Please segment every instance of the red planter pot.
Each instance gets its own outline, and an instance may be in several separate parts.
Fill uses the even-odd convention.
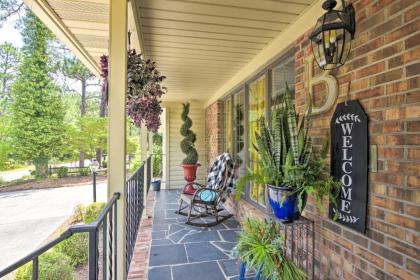
[[[196,179],[196,172],[198,167],[202,165],[200,164],[181,164],[182,168],[183,166],[184,174],[184,178],[187,182],[186,186],[184,188],[184,193],[191,194],[195,193],[195,189],[191,183],[193,183]]]

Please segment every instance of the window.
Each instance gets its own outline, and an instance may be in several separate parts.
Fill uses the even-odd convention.
[[[261,118],[266,116],[266,75],[264,75],[249,85],[249,110],[248,114],[249,136],[249,146],[251,147],[256,141],[255,137],[255,133],[259,131],[260,127]],[[252,183],[250,185],[250,199],[259,204],[263,206],[265,205],[265,186]],[[260,159],[258,154],[255,150],[251,148],[249,152],[249,161],[248,165],[250,169],[254,172],[258,172],[260,167],[259,164]]]
[[[294,66],[294,60],[293,56],[292,56],[282,61],[272,69],[271,74],[271,108],[282,104],[286,87],[287,82],[289,89],[293,94],[294,90],[295,79]]]
[[[228,154],[232,154],[233,149],[232,148],[233,144],[232,133],[232,107],[231,98],[228,98],[224,103],[224,114],[225,112],[224,119],[224,125],[225,133],[224,131],[225,139],[225,144],[224,151],[230,153]]]
[[[287,83],[293,97],[295,83],[294,62],[294,49],[285,55],[271,67],[266,68],[264,74],[253,80],[248,83],[246,88],[234,93],[227,98],[224,103],[224,123],[225,151],[229,152],[240,166],[239,171],[239,177],[245,175],[247,168],[257,173],[260,167],[259,162],[260,161],[258,153],[252,148],[255,143],[255,133],[259,131],[261,118],[270,118],[271,110],[282,104]],[[265,207],[265,186],[250,183],[243,193],[244,197],[260,208]]]
[[[244,119],[245,115],[245,91],[243,90],[238,93],[233,95],[233,153],[232,155],[235,161],[235,164],[239,166],[239,177],[245,175],[246,171],[245,158],[246,154],[245,145],[245,123]]]

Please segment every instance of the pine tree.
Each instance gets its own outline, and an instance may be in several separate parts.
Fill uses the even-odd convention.
[[[64,122],[64,112],[61,98],[51,76],[51,67],[50,58],[48,54],[48,44],[50,39],[52,39],[52,34],[34,14],[28,10],[23,21],[23,26],[22,35],[24,44],[23,49],[23,59],[19,69],[18,77],[12,88],[12,95],[13,99],[12,108],[12,127],[11,132],[13,141],[13,145],[17,156],[22,160],[33,162],[36,168],[35,173],[36,177],[43,177],[47,176],[48,170],[48,163],[51,158],[60,154],[65,131]]]

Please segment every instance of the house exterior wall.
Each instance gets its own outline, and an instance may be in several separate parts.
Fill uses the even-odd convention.
[[[167,177],[169,181],[167,185],[171,189],[184,187],[185,183],[183,175],[183,170],[180,164],[185,157],[180,148],[180,143],[183,138],[179,131],[183,123],[181,119],[182,107],[182,102],[165,102],[161,105],[166,109],[167,119],[167,135],[168,139],[167,152],[167,160],[169,165],[167,167]],[[189,117],[192,119],[193,123],[191,130],[197,135],[197,140],[195,144],[199,157],[199,161],[202,165],[197,171],[197,182],[204,182],[205,176],[206,161],[205,144],[205,116],[202,103],[198,102],[191,102]]]
[[[378,172],[369,174],[367,225],[366,234],[360,234],[327,218],[327,214],[317,210],[314,205],[314,200],[310,197],[304,212],[305,216],[315,221],[316,227],[316,274],[322,279],[420,279],[420,240],[419,236],[420,224],[420,64],[420,2],[413,0],[386,1],[358,0],[352,1],[356,10],[356,36],[353,42],[351,55],[344,66],[332,72],[339,82],[339,95],[336,104],[345,100],[348,82],[350,80],[350,98],[359,100],[369,117],[369,145],[377,145],[378,153]],[[295,53],[296,103],[298,111],[303,112],[307,91],[307,69],[305,69],[305,58],[311,54],[308,32],[292,43],[296,49]],[[313,117],[313,127],[311,131],[315,144],[319,145],[329,130],[330,121],[335,108]],[[225,205],[240,218],[251,216],[263,218],[265,214],[244,200],[238,202],[231,199]],[[213,126],[217,123],[209,121],[217,115],[214,104],[206,109],[206,123]],[[221,121],[218,128],[207,129],[206,139],[220,138]],[[322,98],[325,90],[321,84],[314,87],[314,95]],[[207,147],[206,152],[215,152]],[[324,205],[328,210],[328,201]]]
[[[206,130],[205,139],[205,150],[207,157],[207,163],[206,161],[207,168],[210,168],[212,163],[216,156],[223,152],[224,147],[223,146],[223,102],[217,101],[212,104],[206,108],[205,113],[205,126]]]

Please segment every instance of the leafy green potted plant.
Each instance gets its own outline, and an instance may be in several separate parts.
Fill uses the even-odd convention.
[[[280,280],[301,280],[306,279],[306,274],[291,261],[286,258],[285,240],[279,225],[274,222],[263,220],[247,219],[242,224],[242,231],[239,236],[237,245],[235,248],[235,253],[239,259],[243,263],[241,271],[244,271],[246,266],[255,268],[262,277],[259,279]]]
[[[290,221],[298,218],[306,203],[307,194],[315,195],[318,207],[322,209],[322,198],[327,194],[334,203],[340,184],[330,175],[326,160],[329,142],[325,142],[319,154],[315,155],[312,144],[312,140],[308,133],[310,126],[312,103],[309,96],[307,113],[301,117],[296,113],[287,84],[284,102],[272,111],[272,123],[271,128],[267,125],[265,119],[261,119],[261,129],[256,134],[256,142],[253,146],[260,157],[258,172],[250,170],[238,182],[236,192],[237,199],[240,199],[240,194],[246,182],[251,181],[258,184],[264,184],[266,188],[266,197],[276,217],[284,221]]]
[[[196,134],[190,129],[192,126],[192,120],[188,117],[190,107],[190,103],[183,103],[183,110],[181,116],[181,118],[184,122],[180,130],[181,135],[185,138],[181,141],[180,145],[182,152],[187,155],[183,160],[181,165],[184,171],[184,179],[188,182],[184,190],[185,193],[194,193],[195,191],[191,183],[195,181],[197,168],[201,166],[198,162],[198,154],[195,148],[194,144],[196,140]]]

